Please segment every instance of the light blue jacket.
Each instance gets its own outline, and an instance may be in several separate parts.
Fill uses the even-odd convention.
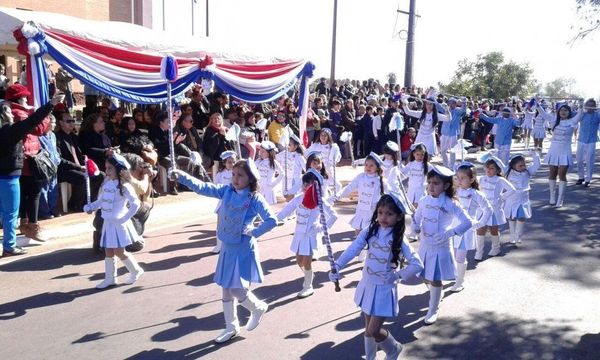
[[[479,117],[482,120],[497,125],[497,131],[495,141],[496,144],[501,145],[511,145],[512,139],[513,127],[520,127],[520,121],[513,118],[494,117],[490,117],[482,113],[481,113]]]
[[[451,120],[446,122],[442,122],[441,135],[447,136],[454,137],[460,134],[460,126],[462,117],[465,115],[466,111],[464,107],[458,107],[450,110],[451,116]]]
[[[579,129],[578,142],[586,144],[594,143],[598,141],[598,131],[600,123],[600,112],[595,112],[591,113],[585,112],[583,114],[579,124],[580,128]]]

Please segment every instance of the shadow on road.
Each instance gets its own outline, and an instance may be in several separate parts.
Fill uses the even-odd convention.
[[[95,289],[86,288],[67,292],[50,292],[38,294],[25,298],[6,303],[0,305],[0,320],[10,320],[25,315],[28,311],[33,309],[57,305],[71,302],[78,298],[98,293],[99,291]]]

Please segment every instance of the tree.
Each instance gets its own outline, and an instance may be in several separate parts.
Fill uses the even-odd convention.
[[[584,39],[585,37],[599,29],[600,29],[600,0],[576,0],[577,6],[577,11],[579,15],[581,23],[577,29],[577,33],[571,41],[571,44],[580,39]],[[572,26],[571,29],[575,28],[575,26]]]
[[[462,96],[480,97],[498,99],[516,95],[517,96],[524,97],[532,94],[538,85],[533,76],[533,71],[528,64],[519,64],[512,61],[506,62],[502,52],[491,52],[484,55],[478,55],[475,61],[464,59],[458,62],[458,67],[450,82],[447,84],[438,83],[442,92]]]
[[[571,91],[575,84],[575,80],[571,78],[558,78],[544,85],[543,92],[544,96],[550,97],[563,98],[578,98],[579,96]]]

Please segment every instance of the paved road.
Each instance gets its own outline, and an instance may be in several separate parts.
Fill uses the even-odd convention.
[[[260,238],[260,250],[267,281],[253,289],[257,295],[270,303],[270,309],[260,326],[252,332],[244,332],[229,344],[218,346],[211,341],[223,327],[220,289],[211,282],[217,257],[209,253],[214,243],[215,218],[211,215],[195,216],[186,213],[187,205],[172,216],[188,216],[189,222],[152,231],[147,235],[149,246],[136,256],[147,272],[136,284],[97,292],[93,287],[103,276],[103,262],[87,249],[72,247],[0,264],[0,359],[241,359],[359,359],[362,355],[363,325],[352,299],[360,273],[360,264],[353,263],[343,271],[342,292],[336,294],[327,279],[328,262],[313,262],[316,272],[316,294],[302,301],[294,298],[302,283],[302,273],[295,265],[289,246],[294,224],[286,224]],[[569,185],[565,207],[558,210],[547,205],[546,169],[542,168],[534,181],[532,193],[534,220],[528,224],[523,246],[519,248],[503,245],[503,256],[470,265],[464,292],[445,295],[438,324],[425,327],[422,320],[426,312],[428,296],[425,286],[401,286],[400,315],[385,324],[405,346],[402,356],[409,359],[600,359],[600,210],[600,178],[591,189]],[[345,202],[336,207],[341,215],[332,232],[334,251],[339,254],[350,243],[353,232],[348,224],[354,203]],[[241,323],[245,323],[248,313],[240,307]]]

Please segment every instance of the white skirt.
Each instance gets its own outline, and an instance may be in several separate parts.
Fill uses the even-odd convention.
[[[497,226],[502,225],[506,223],[506,219],[503,207],[499,206],[498,207],[494,207],[493,211],[486,224],[488,226]]]
[[[415,143],[420,143],[420,142],[424,144],[429,154],[430,158],[437,154],[437,144],[435,140],[435,134],[425,135],[424,135],[420,132],[418,132],[415,141]]]
[[[350,221],[349,223],[354,229],[358,229],[361,230],[369,227],[372,215],[373,215],[373,211],[361,210],[357,210],[354,216]]]
[[[421,239],[419,247],[419,255],[423,262],[424,268],[420,276],[429,281],[449,281],[455,279],[455,268],[456,264],[453,252],[450,243],[443,246],[427,245],[423,243],[423,239]]]
[[[528,193],[519,192],[512,195],[505,200],[504,211],[507,219],[512,219],[523,218],[527,219],[531,218],[532,214],[530,201]]]
[[[138,240],[141,236],[137,234],[132,222],[129,220],[122,224],[118,224],[117,222],[105,219],[103,223],[100,247],[111,249],[120,248],[124,248],[129,245]]]
[[[549,150],[544,159],[545,163],[549,165],[556,166],[568,166],[573,165],[573,158],[571,148],[571,144],[557,143],[552,143]]]
[[[524,129],[532,129],[533,127],[533,120],[531,119],[525,119],[522,124],[521,127]]]
[[[374,284],[370,283],[363,278],[358,284],[355,292],[354,301],[357,306],[361,308],[362,312],[370,316],[391,317],[397,316],[399,312],[398,297],[397,284]]]
[[[476,249],[476,245],[475,238],[476,229],[471,228],[465,232],[462,236],[454,236],[453,238],[454,248],[468,251]]]
[[[260,192],[264,197],[266,201],[269,205],[273,205],[277,204],[277,198],[275,192],[275,190],[269,186],[263,184],[259,182],[259,190]]]
[[[322,233],[310,234],[298,233],[296,232],[293,237],[290,249],[294,254],[304,256],[312,256],[315,252],[319,252],[319,242],[322,237]]]
[[[544,139],[546,134],[546,130],[544,129],[539,129],[535,128],[532,133],[534,139]]]
[[[422,197],[426,195],[425,188],[425,186],[409,186],[408,188],[407,195],[408,199],[412,204],[416,204]]]

